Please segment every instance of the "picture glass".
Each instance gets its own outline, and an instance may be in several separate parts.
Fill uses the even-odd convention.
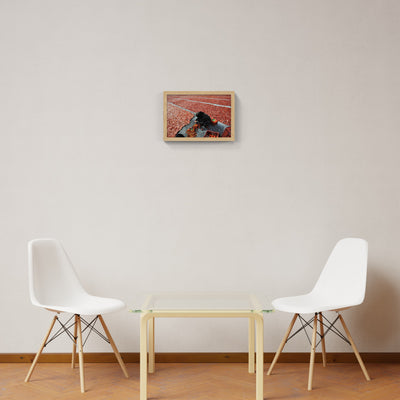
[[[234,141],[234,92],[164,92],[164,140],[169,141]]]

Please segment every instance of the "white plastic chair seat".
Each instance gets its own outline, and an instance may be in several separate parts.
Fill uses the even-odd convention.
[[[342,303],[338,302],[337,295],[335,299],[318,295],[311,293],[308,294],[288,297],[278,298],[273,301],[272,304],[275,309],[280,311],[287,312],[295,314],[304,314],[328,311],[340,309],[356,305],[354,303],[350,304]]]
[[[68,299],[61,304],[47,304],[39,303],[34,305],[48,309],[58,311],[82,315],[102,315],[108,313],[115,312],[123,309],[126,307],[123,301],[117,299],[100,297],[87,294],[84,294],[79,297],[75,297],[74,299]]]
[[[34,305],[56,311],[65,312],[80,315],[101,315],[121,310],[125,308],[125,304],[120,300],[109,298],[95,296],[88,293],[82,286],[76,274],[69,258],[59,241],[54,239],[35,239],[28,243],[29,261],[29,276],[31,301]]]
[[[368,250],[368,245],[365,240],[357,238],[347,238],[341,240],[337,243],[330,256],[313,289],[308,293],[303,295],[279,298],[274,300],[272,303],[275,309],[296,314],[303,314],[321,312],[356,306],[363,302],[365,294]]]

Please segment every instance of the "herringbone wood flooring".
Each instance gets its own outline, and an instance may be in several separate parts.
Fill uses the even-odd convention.
[[[85,365],[86,393],[82,395],[79,390],[79,369],[72,370],[69,364],[46,363],[38,364],[29,383],[23,382],[30,364],[0,364],[0,398],[10,400],[106,400],[139,399],[139,364],[127,364],[130,379],[124,377],[118,364],[95,364],[89,363]],[[369,383],[364,378],[358,364],[330,364],[324,369],[321,364],[316,364],[314,376],[314,388],[312,392],[307,391],[308,364],[296,364],[282,363],[277,365],[272,376],[264,376],[264,398],[273,400],[294,399],[353,400],[400,400],[400,364],[366,364],[372,379]],[[158,363],[155,374],[149,375],[149,400],[253,400],[255,396],[255,375],[248,374],[246,364],[212,364],[204,363],[182,364],[168,364]]]

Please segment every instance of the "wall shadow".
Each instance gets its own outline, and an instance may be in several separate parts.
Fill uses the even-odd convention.
[[[375,265],[369,266],[368,269],[367,286],[365,300],[362,306],[355,308],[351,318],[351,324],[362,328],[362,341],[368,343],[367,351],[372,352],[376,351],[379,352],[385,351],[386,352],[399,351],[399,349],[385,349],[385,344],[393,341],[398,342],[398,331],[400,327],[400,289],[396,287],[397,281],[393,281],[393,278],[386,273],[386,269],[381,266]]]

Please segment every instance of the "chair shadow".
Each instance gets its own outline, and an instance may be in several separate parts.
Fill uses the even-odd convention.
[[[397,340],[400,323],[400,293],[391,278],[383,273],[384,269],[380,266],[368,266],[367,286],[364,303],[360,306],[355,308],[351,318],[351,325],[361,327],[362,331],[362,339],[365,347],[365,342],[369,344],[367,349],[359,349],[360,351],[375,352],[388,352],[384,348],[385,343]],[[358,334],[355,338],[356,343],[360,342],[361,338],[357,339]]]

